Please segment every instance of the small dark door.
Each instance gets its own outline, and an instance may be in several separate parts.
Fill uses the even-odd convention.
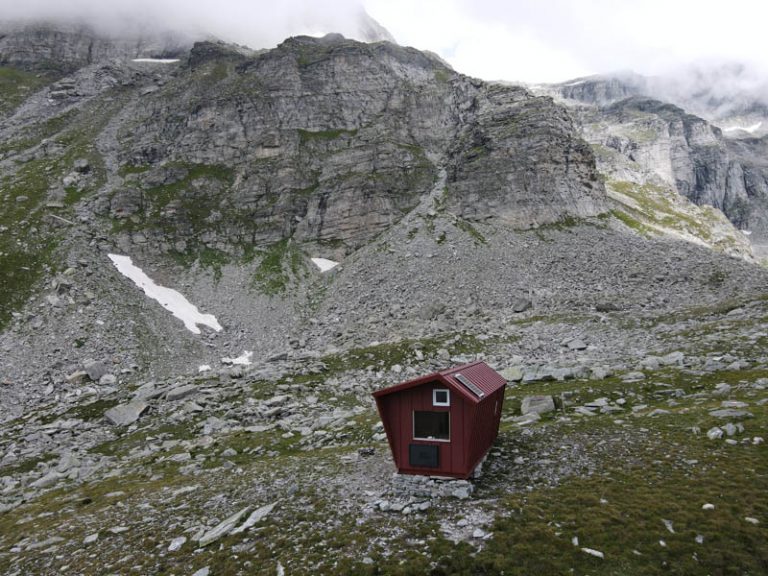
[[[409,462],[410,466],[422,468],[435,468],[439,467],[439,446],[435,445],[413,444],[409,444]]]

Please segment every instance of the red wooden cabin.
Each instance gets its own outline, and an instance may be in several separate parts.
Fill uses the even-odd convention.
[[[478,361],[428,375],[377,391],[373,395],[386,432],[395,463],[400,473],[468,478],[484,457],[497,436],[504,397],[505,379],[483,362]]]

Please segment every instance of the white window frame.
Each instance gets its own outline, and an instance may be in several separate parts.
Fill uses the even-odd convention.
[[[416,410],[412,410],[412,420],[413,440],[436,442],[450,443],[452,430],[451,417],[450,411],[438,411],[448,414],[448,439],[429,437],[425,438],[417,437],[415,434],[415,416]],[[426,410],[417,410],[422,412],[430,412],[432,411]]]
[[[434,388],[433,391],[432,406],[450,407],[450,389],[444,389]],[[437,392],[445,392],[447,397],[446,402],[437,402]]]

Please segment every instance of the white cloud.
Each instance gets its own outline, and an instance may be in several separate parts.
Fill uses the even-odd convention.
[[[366,9],[403,44],[434,50],[449,61],[459,71],[490,79],[500,78],[533,82],[563,80],[585,74],[631,69],[646,74],[661,73],[695,60],[739,60],[766,71],[768,67],[763,39],[768,5],[750,0],[732,0],[727,3],[704,0],[527,0],[508,1],[492,0],[449,0],[443,3],[432,0],[365,0]]]
[[[360,3],[403,44],[431,50],[446,58],[458,71],[483,78],[530,81],[556,81],[590,73],[632,69],[644,74],[661,72],[694,60],[739,60],[768,72],[763,40],[768,4],[750,0],[613,0],[280,0],[108,0],[0,0],[0,18],[78,16],[120,30],[126,15],[145,25],[149,22],[158,27],[206,32],[222,38],[257,48],[274,46],[289,35],[337,31],[350,36],[355,32]]]

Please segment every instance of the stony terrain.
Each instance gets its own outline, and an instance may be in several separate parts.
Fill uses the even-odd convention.
[[[215,42],[200,42],[178,53],[179,63],[138,62],[113,48],[69,68],[43,66],[50,49],[10,61],[7,46],[28,45],[9,34],[0,46],[0,87],[6,97],[0,115],[0,572],[7,574],[692,574],[758,574],[768,570],[768,463],[766,456],[768,275],[752,255],[752,246],[716,207],[697,206],[685,198],[659,149],[693,139],[674,139],[668,128],[676,125],[717,158],[730,148],[706,122],[639,99],[602,110],[567,109],[521,88],[487,84],[458,74],[434,56],[384,42],[363,44],[335,36],[289,39],[272,51],[259,52]],[[370,392],[380,387],[476,358],[484,359],[508,380],[501,431],[478,479],[461,483],[393,477],[394,468]],[[128,254],[155,282],[178,290],[224,327],[195,334],[118,272],[107,255]],[[310,261],[318,255],[341,263],[322,273]],[[683,162],[702,151],[690,146],[674,157]],[[43,36],[40,46],[57,46],[58,37]],[[81,42],[68,36],[66,55]]]
[[[766,299],[754,296],[715,305],[681,309],[676,313],[610,311],[539,317],[528,309],[491,328],[478,323],[456,333],[357,348],[333,354],[294,354],[245,367],[220,368],[200,376],[123,385],[118,393],[83,376],[83,384],[2,427],[3,475],[0,558],[5,573],[180,573],[208,567],[215,573],[276,573],[280,564],[289,573],[421,573],[433,566],[449,573],[465,567],[516,574],[540,561],[529,532],[522,540],[520,521],[537,535],[539,546],[552,546],[551,569],[575,567],[578,572],[613,573],[617,566],[635,566],[632,573],[657,573],[665,566],[679,573],[739,566],[738,574],[765,570],[766,475],[763,439],[767,434]],[[393,469],[369,392],[405,377],[476,357],[485,358],[509,379],[502,431],[471,497],[461,485],[450,488],[449,496],[433,498],[429,486],[403,495],[390,480]],[[229,533],[255,511],[271,505],[269,516],[249,530]],[[606,532],[606,522],[627,534],[617,540]],[[582,547],[600,551],[605,559],[592,558]],[[546,500],[557,509],[537,512]],[[514,561],[502,550],[515,549]]]

